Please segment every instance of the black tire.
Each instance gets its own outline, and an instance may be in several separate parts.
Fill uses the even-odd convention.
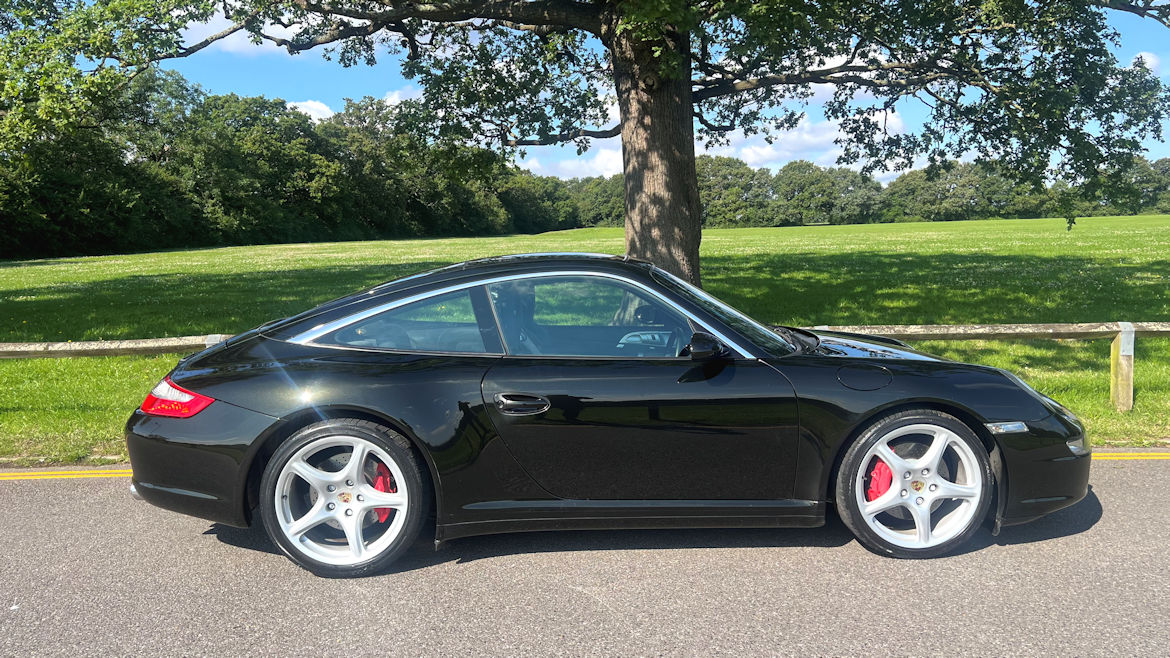
[[[318,576],[336,578],[372,575],[384,570],[407,550],[417,538],[428,515],[433,499],[433,493],[423,475],[422,466],[405,437],[389,428],[370,421],[351,419],[330,419],[304,427],[281,444],[265,467],[260,486],[260,514],[265,531],[280,550],[294,562]],[[395,484],[409,494],[404,512],[405,518],[396,537],[370,557],[354,564],[340,565],[327,563],[315,558],[297,545],[282,529],[277,504],[279,479],[290,459],[312,443],[329,441],[332,437],[352,437],[363,440],[383,450],[396,464],[403,478]],[[366,513],[359,511],[359,518]]]
[[[836,475],[835,500],[840,518],[862,545],[876,554],[905,559],[933,558],[950,553],[969,541],[986,517],[993,495],[993,480],[988,453],[983,443],[970,427],[952,415],[929,409],[915,409],[897,413],[880,418],[864,429],[843,456]],[[922,548],[913,548],[897,545],[879,534],[862,515],[859,496],[864,487],[859,485],[859,480],[867,477],[864,469],[869,469],[870,464],[861,464],[878,442],[901,428],[921,424],[937,425],[951,432],[969,448],[976,464],[971,484],[978,483],[980,487],[973,513],[962,528],[945,541]],[[896,488],[908,487],[895,472],[891,485]],[[902,489],[910,493],[906,505],[907,510],[916,497],[912,489]],[[895,507],[893,512],[913,516],[908,512],[902,512],[900,507]],[[907,480],[914,484],[920,476],[916,474]],[[901,450],[914,450],[913,446],[902,445]],[[895,449],[894,456],[904,456]],[[930,511],[927,518],[932,518]]]

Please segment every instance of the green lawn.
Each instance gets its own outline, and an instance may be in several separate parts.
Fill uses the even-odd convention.
[[[703,278],[707,289],[765,322],[797,325],[855,324],[1128,321],[1170,321],[1170,216],[1082,219],[1070,233],[1061,219],[711,230],[703,235]],[[134,338],[236,332],[378,282],[465,259],[505,253],[570,250],[620,253],[624,246],[621,229],[586,229],[533,236],[259,246],[20,262],[0,262],[0,342]],[[118,434],[129,410],[169,368],[175,357],[0,361],[0,460],[26,462],[104,461],[125,458]],[[1138,339],[1136,411],[1117,415],[1108,405],[1107,341],[931,342],[926,349],[965,360],[1010,368],[1083,415],[1095,441],[1150,445],[1170,438],[1170,340]]]

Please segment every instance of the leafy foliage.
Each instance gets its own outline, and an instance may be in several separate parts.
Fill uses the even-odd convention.
[[[1127,12],[1165,23],[1170,21],[1170,6],[1157,0],[1064,0],[1037,4],[1015,0],[844,0],[792,3],[787,0],[674,0],[470,2],[351,2],[212,0],[4,0],[0,33],[0,56],[5,84],[0,95],[0,140],[9,150],[53,126],[86,121],[115,85],[154,61],[193,54],[218,39],[242,30],[296,53],[323,46],[344,65],[375,62],[380,51],[402,59],[404,74],[422,82],[425,102],[412,105],[415,120],[436,138],[509,148],[531,143],[574,141],[583,150],[612,118],[612,60],[627,42],[649,45],[631,50],[658,59],[663,75],[689,69],[701,137],[718,141],[734,130],[749,133],[793,126],[808,98],[827,95],[826,115],[844,128],[842,162],[864,161],[866,170],[906,167],[920,156],[937,166],[968,152],[981,162],[1001,162],[1013,176],[1034,184],[1047,177],[1092,182],[1123,166],[1143,138],[1160,135],[1168,100],[1167,90],[1142,63],[1122,68],[1110,50],[1118,35],[1106,24],[1107,11]],[[930,106],[931,117],[917,133],[892,132],[885,121],[898,103],[911,98]],[[219,12],[235,24],[196,43],[184,43],[183,28],[209,19]]]
[[[575,210],[563,181],[539,178],[507,166],[497,154],[474,148],[432,145],[397,128],[398,109],[373,98],[351,103],[328,121],[315,123],[280,100],[207,95],[175,74],[147,69],[119,95],[107,101],[102,127],[76,126],[43,136],[0,163],[0,212],[7,236],[0,246],[0,258],[141,251],[187,246],[355,239],[433,235],[477,235],[539,231],[576,226]]]
[[[1016,181],[994,165],[950,162],[935,170],[919,169],[904,173],[885,187],[869,175],[843,167],[822,167],[806,161],[790,162],[773,175],[764,169],[753,169],[739,159],[702,155],[697,158],[698,181],[704,209],[703,224],[706,228],[731,227],[972,220],[996,218],[1034,218],[1072,215],[1076,217],[1170,212],[1170,157],[1152,163],[1140,157],[1132,159],[1129,166],[1108,175],[1132,180],[1132,188],[1120,187],[1087,195],[1062,181],[1036,188]],[[621,225],[621,175],[605,178],[596,177],[570,181],[568,189],[576,201],[581,226]]]
[[[280,100],[208,95],[176,74],[147,68],[118,94],[104,100],[101,124],[48,132],[0,163],[0,212],[5,229],[0,258],[141,251],[210,245],[543,232],[585,226],[623,225],[625,185],[621,175],[564,181],[511,167],[495,151],[426,139],[413,130],[415,108],[409,102],[395,105],[369,98],[348,102],[345,110],[318,124]],[[727,227],[955,220],[1000,217],[1082,216],[1170,211],[1170,159],[1151,163],[1140,157],[1106,175],[1124,183],[1111,187],[1073,187],[1062,181],[1047,188],[1018,183],[997,165],[951,162],[935,169],[909,171],[884,188],[868,174],[842,167],[822,167],[806,161],[793,161],[774,174],[733,158],[702,155],[696,160],[704,227]]]

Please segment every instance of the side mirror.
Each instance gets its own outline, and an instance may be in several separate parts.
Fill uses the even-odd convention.
[[[689,344],[686,349],[693,361],[703,361],[718,358],[725,356],[728,352],[727,348],[714,336],[705,332],[695,332],[692,336]]]

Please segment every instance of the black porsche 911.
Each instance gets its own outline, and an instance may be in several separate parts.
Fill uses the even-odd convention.
[[[386,283],[239,335],[181,361],[130,417],[126,430],[136,496],[165,508],[240,527],[259,520],[276,545],[296,563],[323,576],[350,576],[380,571],[433,523],[434,541],[508,531],[637,527],[807,527],[823,525],[829,504],[864,546],[880,554],[906,558],[938,556],[957,548],[985,522],[996,532],[1073,504],[1086,495],[1091,453],[1080,422],[1068,410],[1006,371],[931,357],[890,338],[767,327],[651,264],[618,257],[580,254],[529,254],[472,261]]]

